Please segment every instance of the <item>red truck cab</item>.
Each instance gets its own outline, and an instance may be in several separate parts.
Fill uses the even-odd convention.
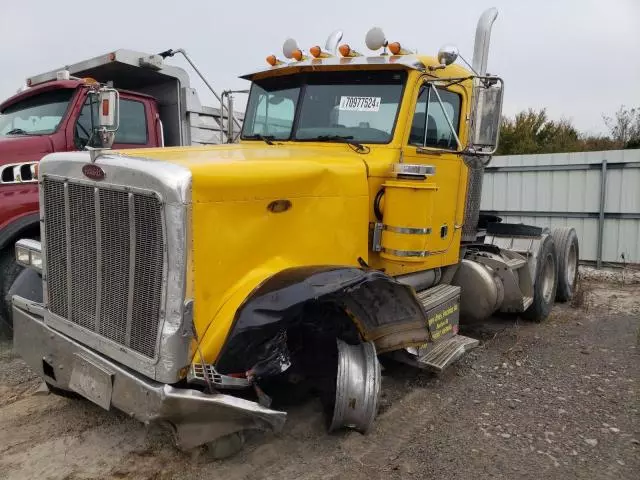
[[[25,89],[0,104],[0,330],[9,328],[9,311],[4,297],[20,269],[14,260],[14,242],[21,237],[39,238],[37,163],[45,155],[49,153],[84,149],[92,133],[92,118],[89,100],[89,86],[96,81],[90,79],[50,80]],[[163,145],[157,102],[152,96],[120,89],[120,125],[113,147],[119,149],[153,147]]]

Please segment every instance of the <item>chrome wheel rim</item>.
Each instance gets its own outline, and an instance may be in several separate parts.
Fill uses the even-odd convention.
[[[550,303],[552,299],[555,282],[555,274],[556,276],[554,260],[552,255],[548,254],[544,260],[542,280],[542,294],[544,299],[546,303]]]

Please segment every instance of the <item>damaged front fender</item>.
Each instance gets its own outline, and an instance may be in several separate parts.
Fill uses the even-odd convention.
[[[316,343],[324,337],[335,345],[336,337],[352,343],[362,340],[374,341],[379,352],[388,351],[426,342],[429,337],[425,313],[412,288],[399,282],[381,272],[348,267],[304,267],[284,270],[270,277],[248,298],[236,314],[235,320],[216,364],[216,369],[223,374],[249,372],[257,378],[264,378],[276,375],[288,369],[291,363],[290,353],[291,336],[305,335],[308,341]],[[339,315],[350,319],[349,326],[336,320]]]

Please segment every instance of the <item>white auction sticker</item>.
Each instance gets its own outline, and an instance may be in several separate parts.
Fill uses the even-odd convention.
[[[342,96],[340,101],[339,110],[344,111],[379,112],[381,101],[381,97],[371,97],[349,96]]]

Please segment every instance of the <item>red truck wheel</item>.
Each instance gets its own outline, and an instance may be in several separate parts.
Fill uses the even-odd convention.
[[[22,269],[15,261],[14,246],[9,246],[0,252],[0,337],[11,339],[13,332],[11,314],[11,301],[8,297],[8,293],[10,288]]]

